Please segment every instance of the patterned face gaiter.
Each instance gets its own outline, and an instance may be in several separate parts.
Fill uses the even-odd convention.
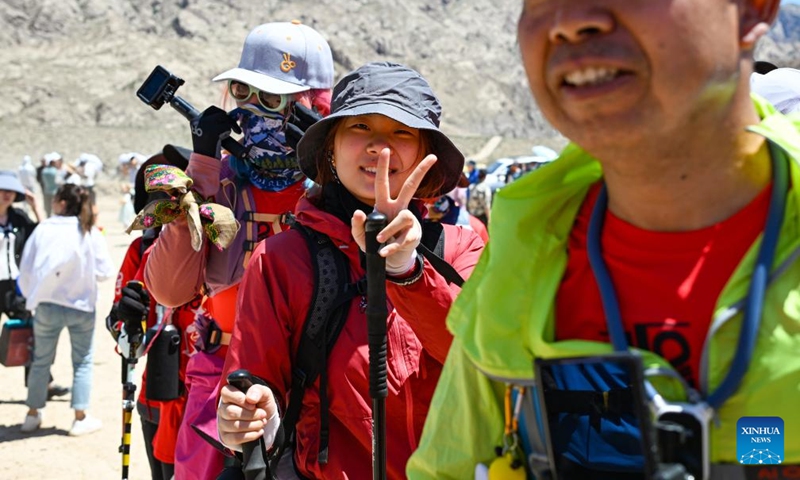
[[[246,104],[231,111],[229,115],[238,122],[243,131],[245,147],[250,147],[250,155],[245,159],[241,159],[231,156],[230,165],[238,175],[247,179],[255,186],[261,190],[268,191],[280,191],[305,178],[300,170],[293,150],[286,145],[284,130],[285,116],[279,113],[270,112],[256,105]]]

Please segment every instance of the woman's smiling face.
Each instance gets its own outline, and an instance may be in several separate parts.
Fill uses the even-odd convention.
[[[348,191],[364,204],[373,205],[375,198],[375,184],[378,156],[383,149],[389,148],[391,152],[389,167],[389,183],[391,196],[397,196],[404,182],[424,156],[423,142],[418,129],[412,128],[383,115],[377,114],[369,114],[343,118],[337,127],[334,142],[333,157],[338,178]]]

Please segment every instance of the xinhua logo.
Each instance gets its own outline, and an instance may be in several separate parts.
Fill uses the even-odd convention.
[[[779,417],[741,417],[737,423],[737,455],[740,464],[749,465],[774,465],[783,463],[784,453],[784,421]]]

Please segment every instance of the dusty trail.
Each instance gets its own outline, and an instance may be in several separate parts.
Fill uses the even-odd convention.
[[[21,434],[19,428],[27,410],[24,404],[27,392],[23,382],[23,371],[21,367],[7,368],[0,366],[0,480],[50,479],[110,479],[121,478],[121,455],[117,452],[121,441],[122,398],[120,357],[114,352],[114,341],[105,329],[104,319],[110,308],[113,297],[114,278],[99,284],[100,298],[98,303],[95,336],[94,375],[90,412],[102,420],[104,425],[100,431],[81,437],[74,438],[66,435],[73,421],[69,395],[51,400],[43,411],[43,424],[40,430],[32,434]],[[97,197],[100,209],[99,224],[105,228],[107,244],[117,269],[133,236],[128,236],[117,219],[120,204],[118,195],[105,195]],[[129,479],[149,479],[149,472],[138,415],[134,415]],[[58,384],[71,386],[72,371],[68,333],[64,331],[61,336],[52,373]],[[137,384],[141,377],[143,360],[137,370]]]

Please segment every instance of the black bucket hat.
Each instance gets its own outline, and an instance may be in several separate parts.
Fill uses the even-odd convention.
[[[438,194],[448,192],[455,188],[461,176],[464,164],[464,156],[452,142],[438,129],[442,110],[441,105],[427,81],[417,72],[403,65],[385,62],[376,62],[367,64],[348,74],[334,86],[332,98],[331,114],[313,125],[305,133],[297,146],[297,156],[300,168],[307,177],[313,180],[317,177],[317,159],[325,155],[324,144],[330,130],[338,118],[370,114],[381,114],[412,128],[426,131],[430,142],[431,153],[435,154],[438,160],[434,168],[442,169],[445,180]]]
[[[186,148],[168,144],[163,147],[162,151],[152,156],[141,165],[138,170],[136,175],[134,187],[134,210],[137,214],[148,204],[149,196],[145,189],[144,173],[147,166],[154,164],[162,164],[171,165],[185,171],[188,166],[189,159],[192,151]]]

